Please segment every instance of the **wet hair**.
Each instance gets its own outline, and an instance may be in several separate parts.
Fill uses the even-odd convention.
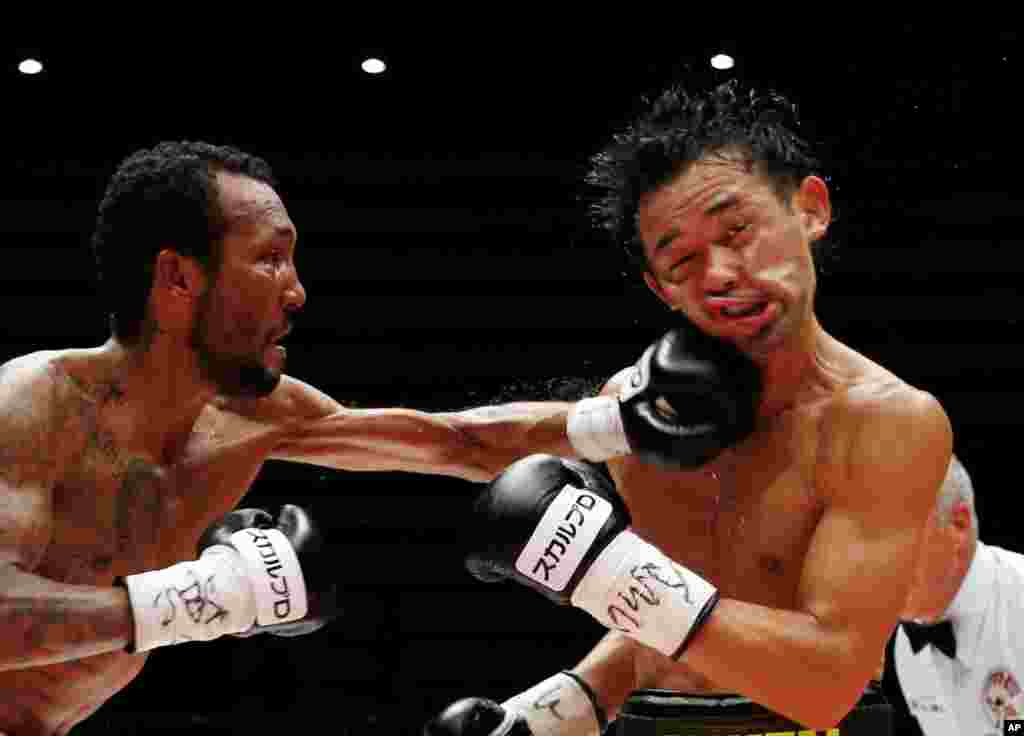
[[[957,458],[953,456],[938,496],[936,509],[937,521],[940,526],[948,526],[952,521],[952,512],[955,506],[961,502],[965,503],[970,509],[974,530],[978,529],[978,520],[975,505],[975,496],[972,481],[966,469]]]
[[[230,146],[218,146],[201,142],[161,142],[152,148],[139,150],[125,158],[111,177],[99,208],[95,229],[91,241],[100,293],[106,303],[113,335],[126,344],[133,344],[140,338],[152,283],[155,258],[161,249],[170,248],[181,254],[196,258],[209,273],[216,273],[220,265],[220,244],[226,232],[226,222],[220,208],[215,177],[221,171],[239,174],[277,186],[271,168],[264,160]]]
[[[801,126],[796,105],[775,92],[760,93],[731,80],[702,93],[690,93],[676,85],[665,90],[652,102],[643,99],[645,111],[613,138],[610,144],[592,157],[585,181],[593,190],[590,212],[592,224],[609,237],[613,245],[624,250],[633,268],[649,270],[636,225],[640,199],[685,173],[693,162],[712,156],[741,154],[752,169],[767,179],[774,192],[786,206],[806,176],[816,173],[822,164],[810,152],[808,143],[796,133]]]

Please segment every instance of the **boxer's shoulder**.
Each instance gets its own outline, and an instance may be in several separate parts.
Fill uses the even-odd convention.
[[[936,397],[890,374],[876,374],[850,385],[835,393],[834,400],[829,402],[826,419],[834,426],[842,429],[847,439],[852,439],[865,433],[889,432],[888,428],[901,429],[917,426],[925,429],[941,423],[946,414]]]
[[[830,357],[828,367],[822,369],[826,382],[831,385],[828,406],[831,421],[848,422],[855,427],[879,418],[894,417],[933,412],[941,409],[936,399],[928,393],[917,388],[888,369],[845,345],[837,345]]]
[[[11,404],[25,404],[37,402],[49,403],[54,393],[54,389],[60,385],[62,380],[59,364],[61,353],[54,351],[39,351],[12,358],[0,365],[0,409]]]
[[[313,386],[289,375],[282,375],[280,382],[273,392],[262,398],[240,398],[218,397],[212,405],[216,410],[243,420],[283,426],[318,419],[343,410],[342,404]]]
[[[68,394],[75,391],[61,371],[59,363],[61,353],[53,351],[31,353],[11,359],[0,365],[0,438],[3,442],[7,466],[28,464],[37,465],[45,458],[51,465],[55,455],[54,451],[58,432],[67,413]]]
[[[90,349],[69,349],[38,351],[13,358],[0,366],[0,404],[31,402],[37,417],[48,411],[62,417],[83,403],[97,405],[118,398],[121,390],[100,348]]]
[[[848,497],[881,503],[883,499],[896,500],[908,505],[911,498],[918,498],[922,510],[928,507],[945,472],[952,449],[952,432],[948,418],[936,397],[889,374],[879,373],[857,382],[836,393],[820,417],[817,474],[821,487],[829,489],[832,503]]]
[[[826,359],[819,361],[819,382],[814,393],[821,398],[818,415],[821,421],[830,428],[825,436],[843,440],[878,422],[887,423],[893,420],[921,418],[941,409],[936,399],[926,392],[915,387],[888,369],[845,345],[836,342],[830,349]],[[817,403],[817,399],[812,399],[811,404]],[[823,385],[824,391],[818,391]]]

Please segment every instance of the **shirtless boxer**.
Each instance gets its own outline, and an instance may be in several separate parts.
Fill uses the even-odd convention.
[[[496,539],[467,561],[472,571],[483,580],[511,578],[589,612],[611,631],[572,671],[554,675],[500,705],[480,697],[459,700],[427,725],[427,733],[469,736],[504,732],[562,736],[597,733],[603,719],[619,718],[621,733],[782,733],[831,728],[843,720],[842,733],[878,733],[877,728],[844,721],[877,673],[887,639],[897,623],[912,576],[920,536],[951,458],[951,427],[938,401],[827,334],[813,309],[816,282],[812,245],[826,234],[831,214],[829,191],[790,122],[794,110],[782,98],[742,93],[733,82],[699,96],[671,90],[596,159],[591,181],[605,188],[600,223],[637,258],[649,291],[704,332],[731,342],[760,366],[764,382],[755,432],[697,470],[675,471],[641,464],[629,456],[607,461],[614,489],[585,465],[543,455],[518,461],[488,486],[476,505],[482,536]],[[632,371],[614,376],[594,403],[607,402],[647,377]],[[650,724],[660,713],[679,721],[672,726]],[[730,720],[720,731],[715,712]]]
[[[9,736],[65,734],[139,674],[150,649],[167,644],[269,630],[282,621],[290,634],[315,629],[330,612],[323,609],[330,586],[316,552],[323,546],[314,521],[302,510],[286,505],[277,518],[255,510],[233,511],[268,458],[350,470],[394,470],[442,474],[483,482],[529,451],[574,455],[573,443],[601,447],[603,435],[627,432],[631,448],[672,463],[675,437],[623,408],[606,430],[573,403],[519,403],[449,414],[430,414],[404,409],[351,410],[299,380],[283,375],[285,355],[279,343],[306,297],[294,264],[297,235],[265,162],[233,149],[197,143],[165,143],[127,158],[114,175],[102,202],[93,243],[112,314],[112,337],[100,347],[36,352],[0,366],[0,733]],[[281,580],[270,573],[292,580],[285,602]]]

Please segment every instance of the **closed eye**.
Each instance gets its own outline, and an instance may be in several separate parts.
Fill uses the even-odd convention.
[[[717,245],[722,246],[732,242],[738,235],[745,231],[750,227],[749,223],[735,223],[726,229],[724,237],[717,241],[716,242]]]
[[[694,253],[690,253],[683,256],[678,260],[671,266],[671,270],[673,270],[689,261],[694,257]]]

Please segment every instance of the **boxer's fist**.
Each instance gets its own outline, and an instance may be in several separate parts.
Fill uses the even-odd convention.
[[[492,701],[484,698],[465,698],[452,704],[426,724],[423,730],[423,736],[534,736],[523,716]]]
[[[423,732],[426,736],[588,736],[604,733],[607,722],[594,690],[579,676],[567,670],[558,673],[500,704],[484,698],[468,698],[455,702],[427,724]]]
[[[629,513],[610,481],[597,470],[582,462],[537,453],[515,462],[488,484],[476,499],[473,511],[475,549],[467,556],[466,565],[472,575],[485,582],[513,579],[532,587],[560,604],[569,604],[573,590],[591,563],[608,543],[631,524]]]
[[[761,389],[760,369],[729,343],[707,335],[694,328],[678,328],[670,331],[648,348],[637,363],[619,397],[624,431],[633,450],[642,460],[684,468],[699,467],[717,456],[723,449],[739,442],[753,431]]]
[[[261,574],[252,583],[271,592],[272,605],[266,609],[271,617],[288,618],[291,606],[295,605],[299,586],[304,587],[306,614],[300,619],[283,623],[261,622],[239,635],[270,633],[280,636],[296,636],[311,633],[323,627],[338,614],[338,592],[331,573],[332,560],[326,549],[326,539],[311,515],[301,507],[285,504],[275,520],[268,511],[260,509],[237,509],[226,514],[206,529],[197,545],[200,554],[215,544],[236,548],[231,538],[235,533],[244,532],[258,551],[263,564]],[[267,530],[278,530],[298,561],[298,568],[289,576],[287,566],[282,566],[282,550],[275,547],[274,540],[265,534]]]
[[[707,620],[720,597],[714,585],[673,560],[629,529],[630,515],[611,484],[600,472],[582,463],[548,455],[531,455],[512,464],[485,487],[473,506],[474,551],[468,554],[465,562],[470,572],[484,583],[510,579],[534,589],[558,603],[583,608],[609,629],[615,629],[671,658],[679,659],[696,630]]]
[[[577,402],[569,416],[569,439],[582,456],[595,461],[602,461],[618,455],[632,453],[646,462],[676,469],[692,469],[708,463],[724,449],[741,441],[753,431],[761,392],[761,378],[758,366],[731,344],[706,334],[691,326],[672,329],[650,346],[636,363],[616,400],[605,396]]]

